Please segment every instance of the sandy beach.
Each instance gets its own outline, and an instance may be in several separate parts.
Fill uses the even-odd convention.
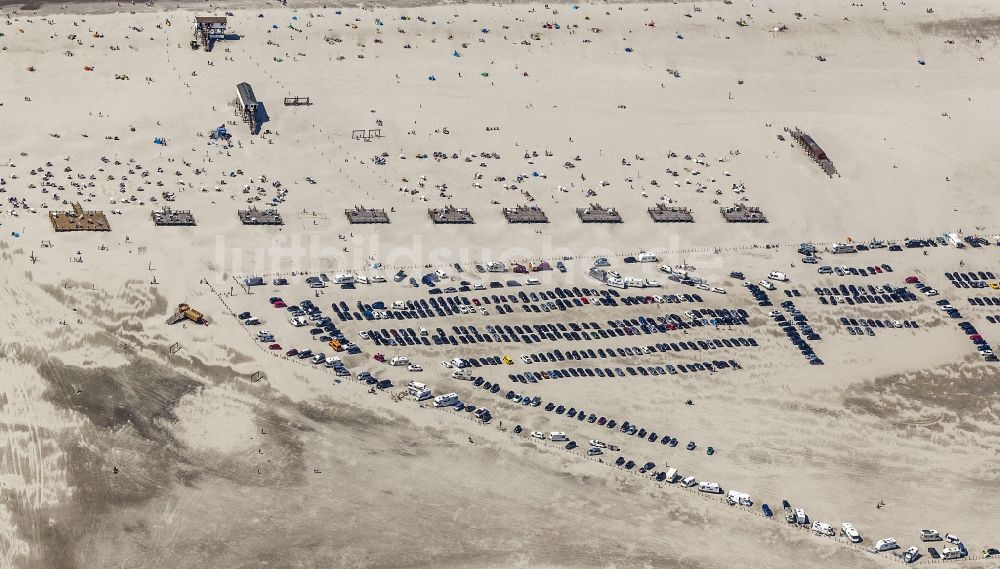
[[[311,4],[166,5],[54,4],[0,7],[0,286],[9,302],[0,323],[0,567],[532,567],[892,567],[914,545],[919,566],[961,542],[963,567],[990,567],[997,534],[998,363],[987,360],[1000,331],[1000,263],[993,149],[1000,7],[977,2],[732,2],[343,6]],[[476,409],[437,408],[406,391],[410,380]],[[286,306],[311,302],[332,321],[294,326]],[[721,485],[720,495],[655,478],[669,469]],[[507,223],[504,210],[524,205],[542,210],[549,223]],[[454,376],[453,358],[478,360],[467,373],[500,387],[494,392]],[[381,209],[390,223],[351,224],[347,212],[357,207]],[[429,209],[465,209],[475,223],[435,224]],[[731,208],[758,208],[767,223],[730,223],[722,213]],[[654,223],[649,210],[681,207],[694,223]],[[616,428],[545,409],[549,403],[617,422]],[[596,206],[613,209],[622,223],[583,223]],[[212,40],[195,34],[197,16],[226,27]],[[782,500],[808,513],[808,523],[785,523]],[[200,313],[168,325],[181,303]],[[958,541],[920,542],[922,528]],[[392,356],[405,356],[423,371],[389,365]],[[727,504],[731,489],[753,497],[749,504]],[[861,531],[861,544],[840,533],[845,521]],[[599,257],[608,261],[605,283],[591,272]],[[815,338],[801,351],[788,327]],[[770,278],[765,305],[750,290]],[[878,540],[892,537],[900,548],[876,553]],[[643,438],[620,431],[624,420],[643,429]],[[332,351],[339,334],[357,353]],[[290,350],[331,356],[317,363]],[[722,311],[745,316],[710,323]],[[582,359],[545,356],[583,350]],[[551,339],[538,326],[564,327]],[[502,273],[477,269],[502,261]],[[366,372],[392,386],[365,383]]]

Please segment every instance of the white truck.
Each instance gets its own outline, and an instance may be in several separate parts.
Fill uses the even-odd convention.
[[[831,252],[835,254],[840,254],[855,253],[856,249],[854,245],[847,244],[841,243],[834,243],[831,248]]]
[[[551,432],[549,436],[549,440],[556,442],[561,442],[569,440],[564,432]]]
[[[410,362],[407,356],[393,356],[390,361],[390,365],[395,366],[404,366],[409,365]]]
[[[783,282],[788,282],[789,280],[786,274],[781,272],[773,271],[768,274],[768,278],[772,280]]]
[[[353,284],[355,281],[355,275],[348,273],[334,275],[334,282],[337,284]]]
[[[795,522],[799,525],[804,525],[808,524],[809,520],[807,515],[802,508],[795,508],[794,513]]]
[[[669,483],[675,483],[680,477],[676,468],[669,468],[665,474],[665,481]]]

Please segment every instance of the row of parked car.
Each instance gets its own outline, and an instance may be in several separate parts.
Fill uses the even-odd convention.
[[[712,372],[724,369],[742,369],[741,365],[735,360],[717,360],[702,362],[691,362],[684,364],[665,364],[661,366],[629,366],[624,368],[620,367],[591,368],[577,367],[562,369],[554,369],[542,371],[526,372],[519,374],[509,374],[508,378],[515,382],[528,383],[536,383],[542,380],[575,377],[623,377],[627,375],[656,376],[670,374],[699,372],[704,371]]]
[[[874,328],[882,328],[886,329],[905,328],[914,329],[919,328],[918,322],[907,320],[899,321],[874,319],[841,317],[840,322],[848,331],[852,335],[862,335],[875,336]]]
[[[283,308],[291,315],[290,322],[295,327],[311,326],[309,333],[314,339],[328,344],[336,351],[344,350],[351,354],[361,353],[361,348],[349,341],[329,316],[324,315],[321,309],[310,299],[304,300],[297,304],[287,305],[281,297],[272,297],[268,300],[274,308]]]
[[[916,301],[918,297],[905,287],[895,287],[889,284],[881,285],[854,285],[842,284],[834,287],[814,287],[814,291],[819,297],[821,304],[835,305],[840,304],[890,304]]]
[[[779,326],[791,343],[797,347],[802,355],[813,365],[823,365],[823,361],[816,355],[812,347],[808,342],[821,340],[821,336],[814,330],[808,322],[808,318],[799,310],[792,301],[785,301],[780,304],[789,315],[790,320],[778,311],[773,311],[769,314]]]
[[[1000,297],[969,297],[968,300],[969,304],[973,306],[1000,306]]]
[[[838,266],[824,266],[818,267],[817,272],[822,275],[835,274],[839,276],[861,276],[863,277],[881,275],[880,274],[893,272],[892,266],[886,264],[857,268],[856,267]]]
[[[983,356],[985,361],[990,362],[994,362],[998,361],[998,357],[992,350],[991,346],[971,323],[963,321],[958,324],[960,328],[968,337],[971,342],[975,345],[978,352]]]
[[[1000,283],[996,282],[996,277],[993,272],[985,271],[980,271],[976,272],[946,272],[945,276],[953,285],[959,288],[983,288],[1000,289]]]

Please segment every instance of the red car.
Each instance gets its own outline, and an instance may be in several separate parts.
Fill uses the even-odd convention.
[[[920,282],[919,281],[918,277],[914,276],[908,276],[904,281],[908,284],[914,284],[918,282]]]
[[[275,343],[271,344],[267,347],[271,350],[280,350],[282,345]]]
[[[473,297],[472,302],[475,306],[480,306],[481,304],[480,300],[476,298],[474,298]]]
[[[278,308],[286,308],[287,306],[285,302],[281,301],[276,301],[278,302],[273,303],[273,307]]]
[[[298,354],[298,350],[294,348],[286,352],[286,356],[290,357],[295,356]]]
[[[579,298],[583,304],[589,304],[589,298],[585,296]]]
[[[378,353],[373,356],[373,359],[380,362],[385,362],[385,358],[386,359],[384,355],[380,353]]]

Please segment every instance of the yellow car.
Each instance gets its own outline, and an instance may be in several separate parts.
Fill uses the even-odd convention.
[[[1000,289],[1000,283],[991,283],[989,284],[990,288],[995,290]]]
[[[513,365],[513,361],[511,357],[505,354],[502,358],[503,363],[509,365]]]

